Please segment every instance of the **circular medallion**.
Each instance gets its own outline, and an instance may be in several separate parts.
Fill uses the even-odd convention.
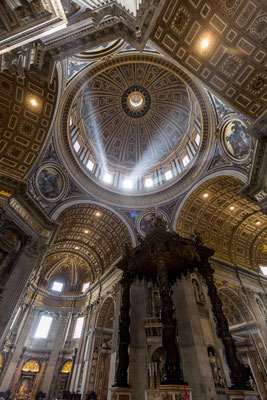
[[[63,176],[61,172],[58,168],[48,165],[50,166],[45,166],[39,170],[36,180],[37,188],[41,195],[46,199],[50,201],[54,201],[60,198],[63,193],[65,187]]]
[[[166,214],[161,211],[149,211],[144,214],[142,213],[138,219],[137,224],[137,229],[139,234],[143,237],[144,237],[149,233],[155,229],[155,217],[159,217],[163,224],[166,224],[166,228],[168,225],[168,220]]]
[[[251,137],[246,133],[247,128],[246,124],[241,120],[231,120],[226,126],[224,130],[223,137],[224,146],[229,154],[233,157],[237,159],[243,159],[247,157],[250,151],[251,141]]]
[[[138,118],[143,117],[147,113],[149,109],[151,104],[151,100],[150,96],[148,92],[144,87],[138,85],[134,85],[125,90],[122,96],[122,107],[127,116],[134,118]]]

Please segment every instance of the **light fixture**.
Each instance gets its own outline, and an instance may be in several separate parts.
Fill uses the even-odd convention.
[[[75,250],[78,250],[80,248],[77,246],[75,246]]]
[[[209,39],[207,38],[203,38],[205,39],[202,39],[201,43],[201,47],[202,49],[206,49],[209,45]]]
[[[104,182],[108,183],[109,185],[112,181],[112,175],[108,173],[105,173],[103,177]]]
[[[165,172],[165,176],[166,180],[170,180],[173,176],[172,171],[171,170],[167,170],[169,171]]]
[[[30,99],[30,104],[35,107],[36,106],[38,105],[38,102],[33,98]]]
[[[133,181],[129,179],[125,179],[123,183],[123,187],[126,189],[130,189],[133,188]]]
[[[84,230],[84,233],[88,234],[89,232],[89,230]]]
[[[234,210],[236,208],[234,206],[230,206],[229,208],[230,210]]]
[[[100,212],[96,212],[95,214],[98,218],[101,214]]]
[[[208,193],[204,193],[203,196],[205,198],[206,198],[210,195]]]
[[[256,225],[260,225],[262,223],[260,221],[256,221]]]

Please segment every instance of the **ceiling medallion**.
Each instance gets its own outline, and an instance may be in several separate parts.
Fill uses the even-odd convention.
[[[124,111],[129,117],[135,118],[139,118],[144,116],[148,111],[150,107],[151,101],[150,96],[148,92],[144,87],[137,85],[133,85],[124,92],[122,96],[122,100],[121,104]]]

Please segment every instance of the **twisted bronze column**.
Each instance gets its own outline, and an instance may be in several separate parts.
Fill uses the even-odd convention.
[[[130,343],[130,313],[129,315],[130,307],[130,289],[133,279],[133,274],[129,271],[125,270],[122,276],[121,282],[121,287],[122,291],[121,296],[120,317],[119,322],[119,328],[118,351],[118,364],[116,372],[115,381],[113,387],[130,387],[128,383],[128,375],[127,375],[129,363],[129,355],[128,350]]]
[[[157,253],[157,274],[161,303],[160,316],[163,327],[162,328],[162,344],[164,352],[164,374],[162,384],[171,385],[169,384],[180,385],[185,383],[181,378],[181,375],[179,355],[176,343],[176,318],[173,317],[174,309],[171,293],[171,284],[168,278],[168,272],[165,263],[164,253]]]
[[[211,302],[213,317],[216,323],[216,327],[217,335],[222,340],[224,347],[226,359],[229,367],[231,371],[230,375],[232,383],[232,389],[242,389],[251,390],[248,384],[249,374],[249,370],[238,360],[236,347],[234,341],[230,332],[228,322],[224,314],[221,301],[218,295],[217,289],[215,285],[213,275],[214,271],[207,262],[198,269],[205,281],[208,289],[208,294]]]

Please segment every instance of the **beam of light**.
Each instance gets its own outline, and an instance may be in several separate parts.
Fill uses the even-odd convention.
[[[142,155],[140,160],[135,166],[128,177],[133,181],[133,185],[136,186],[137,182],[145,176],[147,172],[151,170],[151,154],[152,150],[150,150],[154,147],[157,148],[157,140],[160,136],[158,133],[157,135],[150,144],[148,148]],[[158,151],[157,156],[157,157],[153,159],[153,163],[157,162],[161,159],[164,154],[160,154]]]
[[[97,124],[95,120],[95,116],[93,112],[90,117],[90,124],[93,128],[94,129],[93,134],[93,140],[92,140],[96,148],[97,154],[99,157],[99,163],[102,169],[102,173],[105,175],[108,171],[106,159],[105,150],[101,135],[100,135]],[[90,100],[89,101],[83,101],[83,105],[86,109],[86,113],[90,114]],[[89,128],[85,129],[87,130],[88,136],[90,139],[90,132],[88,132],[88,129],[91,129]],[[90,99],[90,95],[89,97],[88,95],[89,99]]]

